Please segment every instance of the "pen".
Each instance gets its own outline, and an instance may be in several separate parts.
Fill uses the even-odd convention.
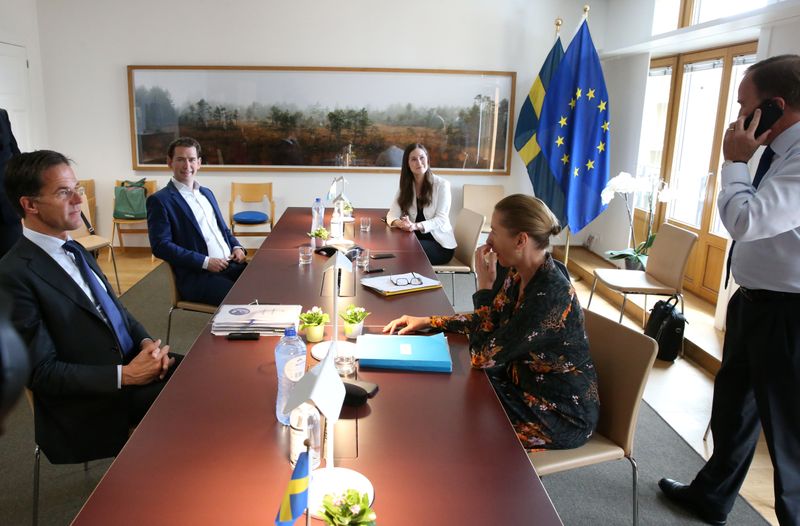
[[[369,269],[364,271],[365,274],[377,273],[382,272],[386,269],[383,268],[376,268],[372,269]]]

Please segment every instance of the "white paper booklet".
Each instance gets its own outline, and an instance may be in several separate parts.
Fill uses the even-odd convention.
[[[267,304],[255,305],[222,305],[212,320],[212,334],[219,335],[226,335],[232,332],[256,332],[267,335],[282,334],[284,329],[291,326],[297,327],[299,316],[302,309],[302,305],[271,305]]]

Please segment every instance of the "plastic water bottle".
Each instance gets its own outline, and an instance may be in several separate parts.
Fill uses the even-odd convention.
[[[292,387],[305,373],[306,357],[306,347],[297,335],[295,327],[289,327],[284,330],[284,335],[275,348],[275,356],[278,381],[278,388],[276,404],[276,418],[282,424],[287,426],[290,422],[289,413],[284,411],[285,404],[289,397]]]
[[[313,232],[319,228],[324,227],[324,217],[325,207],[321,200],[321,198],[317,197],[314,202],[312,206],[312,221],[311,228],[310,232]],[[310,238],[313,245],[317,244],[317,238]]]

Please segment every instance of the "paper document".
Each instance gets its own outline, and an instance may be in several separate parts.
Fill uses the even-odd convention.
[[[452,372],[452,361],[447,340],[442,332],[431,336],[405,335],[362,335],[358,337],[357,342],[356,357],[362,367],[368,367],[431,372]]]
[[[251,305],[222,305],[212,320],[212,334],[219,335],[226,335],[232,332],[257,333],[267,335],[282,335],[285,328],[293,326],[296,328],[302,308],[300,305]]]
[[[393,295],[437,288],[442,286],[440,282],[429,278],[417,273],[408,272],[410,273],[387,275],[363,278],[360,281],[363,286],[370,288],[383,295]]]

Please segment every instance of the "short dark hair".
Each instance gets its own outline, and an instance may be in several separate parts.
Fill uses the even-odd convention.
[[[201,147],[198,141],[193,138],[189,137],[181,137],[171,142],[168,148],[168,158],[172,158],[177,147],[194,147],[196,150],[198,158],[202,156]]]
[[[54,166],[63,164],[70,165],[72,161],[62,154],[51,150],[40,150],[27,153],[22,153],[13,157],[7,164],[5,174],[5,189],[12,206],[20,217],[24,217],[24,211],[19,201],[21,197],[26,196],[30,197],[39,195],[43,185],[42,177],[45,171]]]
[[[800,55],[786,54],[771,57],[754,64],[748,68],[746,74],[751,79],[762,99],[770,99],[776,97],[782,97],[788,106],[800,110]]]

